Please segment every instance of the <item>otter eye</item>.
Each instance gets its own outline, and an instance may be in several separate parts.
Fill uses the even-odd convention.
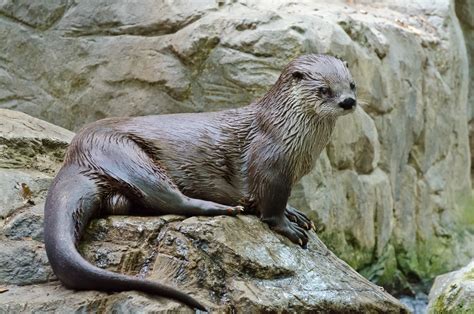
[[[302,72],[296,71],[292,73],[293,78],[298,79],[296,80],[300,80],[304,78],[304,74]]]
[[[356,87],[354,82],[351,82],[350,85],[351,90],[355,90]]]
[[[320,95],[327,96],[325,97],[330,97],[332,93],[331,89],[328,87],[320,87],[319,90]]]

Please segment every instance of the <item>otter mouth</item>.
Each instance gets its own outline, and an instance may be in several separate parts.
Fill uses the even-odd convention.
[[[355,106],[341,106],[341,108],[345,111],[349,111],[355,109]]]

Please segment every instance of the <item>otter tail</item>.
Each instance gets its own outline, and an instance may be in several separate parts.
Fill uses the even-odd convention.
[[[89,178],[81,173],[80,168],[70,165],[61,169],[50,189],[46,200],[44,230],[45,246],[48,258],[55,274],[66,287],[77,290],[93,290],[117,292],[122,291],[135,290],[171,298],[186,304],[191,307],[206,311],[205,307],[187,294],[170,287],[154,282],[112,272],[96,267],[84,259],[79,253],[76,247],[87,224],[93,216],[97,214],[100,208],[99,191],[97,185]]]

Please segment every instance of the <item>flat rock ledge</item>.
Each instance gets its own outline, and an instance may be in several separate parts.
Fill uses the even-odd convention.
[[[250,216],[228,217],[195,217],[187,218],[176,216],[148,217],[132,217],[115,216],[94,221],[89,227],[86,238],[81,245],[81,250],[88,260],[100,267],[160,281],[180,288],[200,300],[213,311],[253,312],[258,311],[335,311],[341,313],[367,313],[408,312],[401,303],[379,287],[368,281],[331,253],[315,234],[311,233],[308,249],[304,250],[273,232],[257,218]],[[52,281],[30,286],[5,286],[9,290],[0,296],[0,312],[67,311],[168,311],[187,311],[187,307],[171,300],[135,292],[112,294],[93,292],[75,292],[65,289],[58,282]]]
[[[458,270],[436,277],[435,281],[429,295],[428,313],[433,313],[474,313],[474,259],[468,265]]]

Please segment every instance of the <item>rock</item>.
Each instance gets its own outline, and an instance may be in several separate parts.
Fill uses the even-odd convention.
[[[287,311],[386,312],[408,312],[405,307],[381,288],[370,282],[330,252],[312,231],[308,248],[304,250],[272,231],[255,216],[241,216],[196,217],[186,218],[178,216],[144,217],[131,217],[113,216],[92,221],[79,248],[84,257],[99,267],[134,276],[144,277],[178,287],[196,297],[214,311],[260,312],[265,311]],[[0,175],[5,177],[6,200],[2,203],[4,216],[0,221],[0,283],[1,289],[0,312],[17,313],[21,312],[108,311],[113,312],[192,311],[182,304],[165,298],[134,292],[112,294],[90,291],[79,292],[68,290],[58,282],[49,265],[44,248],[42,232],[45,191],[63,156],[65,147],[72,137],[72,133],[21,113],[4,110],[1,120],[0,138],[3,142],[1,154],[4,164],[16,169],[0,168]],[[377,173],[379,183],[370,188],[376,198],[383,197],[383,186],[389,182],[380,169]],[[21,184],[18,190],[6,183],[16,181],[26,184],[31,192],[26,201],[22,201],[25,195]],[[374,235],[366,237],[361,224],[358,235],[361,241],[370,241]],[[12,163],[5,153],[23,158],[17,163]],[[358,180],[355,172],[347,170],[347,180]],[[32,150],[32,155],[23,154],[25,147]]]
[[[455,11],[460,23],[464,37],[469,63],[470,69],[474,68],[474,2],[467,0],[454,0],[455,6]],[[473,121],[474,113],[474,71],[470,70],[469,72],[469,93],[468,104],[470,104],[469,109],[469,136],[470,140],[471,160],[471,176],[474,176],[474,119]]]
[[[49,123],[19,112],[10,110],[0,109],[0,168],[16,169],[23,168],[21,169],[35,170],[49,174],[53,174],[57,171],[62,159],[64,151],[68,144],[72,139],[74,133]]]
[[[45,196],[53,178],[38,171],[18,169],[4,169],[0,168],[0,189],[3,193],[0,197],[0,218],[5,218],[12,214],[16,210],[26,205],[30,202],[33,204]],[[24,185],[27,190],[31,191],[30,196],[28,193],[24,194],[22,184]]]
[[[125,313],[134,312],[165,312],[195,313],[178,303],[161,298],[151,297],[139,293],[133,292],[110,294],[93,291],[76,291],[64,289],[58,282],[48,283],[49,284],[33,285],[24,287],[16,286],[8,286],[8,292],[2,294],[0,301],[0,311],[10,313],[39,312],[57,312],[61,313],[74,312],[98,312],[102,311],[109,312]]]
[[[21,0],[19,1],[3,1],[0,5],[0,13],[8,17],[25,25],[42,30],[49,28],[57,21],[61,18],[65,11],[67,6],[67,1],[63,0],[43,0],[31,2],[29,1]]]
[[[474,260],[466,266],[458,270],[436,277],[435,281],[429,295],[428,313],[470,313],[474,312]]]
[[[369,174],[376,168],[380,159],[380,145],[378,141],[378,134],[373,120],[359,106],[354,115],[345,116],[338,120],[332,139],[327,148],[327,153],[333,167],[339,169],[355,168],[356,171],[361,174]]]
[[[73,136],[71,132],[20,112],[0,109],[0,192],[0,219],[8,216],[15,210],[25,206],[28,202],[32,203],[39,202],[45,195],[55,173],[59,168],[65,149]]]
[[[454,4],[456,14],[459,19],[460,23],[464,36],[469,62],[470,69],[474,64],[474,2],[467,0],[454,0]],[[470,117],[470,121],[474,116],[474,74],[470,70],[469,77],[469,89]]]
[[[62,161],[65,149],[72,138],[74,133],[20,112],[0,109],[0,192],[0,256],[0,285],[6,284],[15,285],[26,285],[49,282],[54,276],[48,263],[43,242],[43,217],[44,199],[50,184]]]
[[[19,240],[27,238],[31,238],[35,240],[43,242],[43,217],[44,203],[42,202],[32,207],[28,207],[27,209],[17,210],[15,214],[10,216],[5,222],[3,228],[3,232],[6,237],[15,240]]]
[[[38,242],[29,240],[25,241],[16,241],[2,240],[0,247],[0,263],[2,266],[0,269],[0,284],[25,285],[47,282],[54,277],[51,267],[49,265],[44,247],[44,245]]]
[[[22,111],[75,131],[84,124],[104,117],[215,110],[246,105],[264,93],[277,78],[283,66],[291,59],[303,53],[329,53],[346,59],[356,82],[360,110],[355,115],[341,119],[338,123],[334,138],[319,160],[315,170],[293,191],[292,203],[303,210],[317,222],[321,238],[340,257],[378,282],[386,284],[400,280],[400,286],[407,286],[409,280],[426,280],[466,264],[473,256],[474,237],[464,222],[468,220],[469,212],[460,200],[471,198],[467,113],[469,83],[467,46],[472,45],[466,31],[471,31],[469,1],[462,0],[412,1],[389,1],[383,0],[324,3],[316,1],[201,1],[190,4],[183,1],[160,4],[147,0],[137,6],[125,1],[38,1],[34,4],[5,0],[0,8],[0,106]],[[3,162],[24,165],[24,161],[7,158]],[[454,8],[461,18],[464,41]]]
[[[118,1],[108,0],[99,2],[89,0],[73,5],[56,27],[57,29],[66,30],[68,35],[76,36],[87,35],[129,35],[156,36],[170,34],[174,33],[197,20],[203,16],[205,12],[214,9],[216,5],[215,1],[209,0],[200,1],[198,3],[182,1],[177,1],[172,4],[166,2],[158,3],[152,0],[148,0],[141,2],[139,6],[126,1]],[[95,18],[97,13],[100,15],[100,19]]]
[[[147,217],[124,217],[116,216],[94,221],[88,229],[86,238],[81,246],[84,256],[100,267],[163,282],[181,288],[195,296],[213,311],[224,311],[251,312],[292,310],[298,312],[306,311],[365,312],[407,312],[406,308],[380,288],[369,282],[332,254],[312,231],[308,249],[304,250],[273,232],[257,218],[252,216],[224,217],[193,217],[185,219],[177,216]],[[162,298],[134,292],[128,292],[112,295],[94,292],[73,293],[55,283],[48,283],[26,288],[8,287],[9,291],[3,293],[0,302],[0,311],[19,309],[22,304],[26,304],[22,311],[37,311],[47,308],[51,311],[90,309],[107,300],[102,310],[108,311],[117,310],[139,311],[190,310],[181,304]],[[26,302],[27,296],[35,301]]]

